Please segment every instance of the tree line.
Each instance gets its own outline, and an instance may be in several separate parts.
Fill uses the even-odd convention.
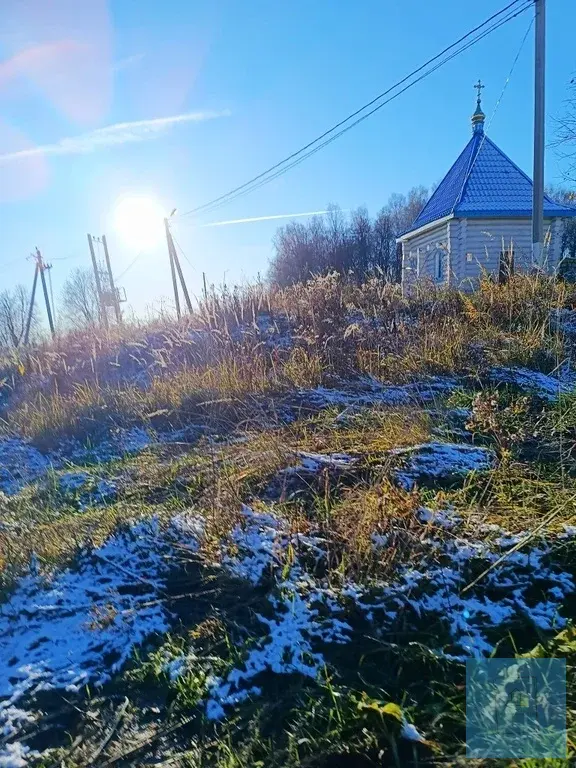
[[[275,251],[269,266],[269,278],[273,283],[283,286],[307,280],[312,276],[332,271],[352,275],[361,280],[370,274],[378,274],[384,279],[396,282],[401,278],[401,251],[395,239],[408,229],[428,199],[429,191],[423,186],[413,187],[407,194],[393,194],[375,218],[371,219],[366,208],[358,208],[347,215],[336,205],[329,206],[327,215],[313,217],[305,223],[291,222],[277,230],[273,243]]]

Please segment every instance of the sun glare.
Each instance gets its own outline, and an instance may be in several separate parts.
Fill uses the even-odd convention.
[[[126,197],[119,201],[114,212],[114,223],[116,231],[128,246],[141,249],[155,246],[163,236],[163,221],[165,214],[163,209],[159,202],[149,197]]]

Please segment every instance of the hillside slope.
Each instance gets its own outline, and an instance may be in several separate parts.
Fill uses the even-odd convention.
[[[465,764],[465,660],[543,655],[568,659],[568,753],[554,764],[570,766],[576,755],[575,615],[576,603],[576,380],[572,368],[576,297],[566,286],[543,279],[517,277],[504,287],[486,283],[472,296],[424,287],[410,300],[375,279],[359,287],[331,276],[283,291],[256,288],[212,298],[181,325],[126,329],[114,336],[76,335],[1,362],[0,511],[0,766],[441,766]],[[478,758],[474,765],[520,765]]]

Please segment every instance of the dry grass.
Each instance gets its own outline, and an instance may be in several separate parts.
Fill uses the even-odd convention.
[[[476,293],[469,295],[435,286],[419,286],[411,298],[403,297],[399,287],[371,279],[361,286],[331,275],[281,290],[259,285],[212,295],[201,304],[196,315],[184,319],[180,324],[159,324],[73,334],[36,349],[14,352],[0,359],[0,403],[5,432],[16,431],[37,441],[42,435],[89,434],[95,427],[145,421],[158,412],[190,418],[200,403],[282,392],[292,388],[312,388],[338,375],[347,378],[368,373],[384,381],[403,382],[428,374],[465,373],[477,375],[494,362],[529,365],[549,372],[564,358],[564,340],[549,328],[550,309],[572,306],[576,300],[572,287],[544,278],[518,276],[502,287],[485,279]],[[293,344],[287,348],[267,343],[258,325],[264,311],[269,328],[290,329]]]
[[[480,477],[470,476],[462,488],[446,496],[445,500],[453,504],[468,522],[470,533],[476,531],[481,523],[493,523],[513,532],[530,531],[544,520],[548,521],[546,529],[550,531],[561,531],[563,524],[575,525],[576,517],[576,482],[573,476],[563,473],[561,465],[554,469],[549,466],[542,466],[509,460],[503,462],[487,476]]]
[[[380,579],[390,573],[399,562],[405,563],[418,556],[418,548],[410,530],[422,527],[417,526],[415,512],[419,505],[417,494],[409,494],[399,489],[387,479],[373,485],[356,486],[344,492],[342,499],[330,511],[330,525],[332,538],[340,544],[339,559],[339,571],[354,580],[361,581],[376,572]],[[387,546],[379,550],[374,545],[374,535],[387,537]]]
[[[416,408],[401,408],[392,410],[380,407],[366,408],[359,413],[341,418],[337,410],[328,410],[308,420],[301,420],[286,430],[286,442],[302,450],[323,453],[347,453],[378,458],[390,449],[424,442],[430,437],[431,420],[429,415]]]
[[[470,295],[431,286],[419,287],[410,298],[403,297],[399,288],[371,278],[362,287],[332,275],[281,290],[260,285],[208,297],[196,314],[179,323],[114,329],[107,335],[98,330],[70,336],[34,350],[13,353],[0,362],[4,408],[0,412],[4,433],[17,432],[40,443],[70,435],[88,435],[134,423],[181,423],[195,418],[240,420],[239,403],[249,398],[329,383],[336,376],[347,378],[368,374],[383,381],[401,383],[429,374],[467,373],[478,377],[490,365],[501,363],[528,365],[550,372],[565,356],[564,339],[549,328],[550,309],[573,306],[576,296],[572,288],[545,278],[518,276],[502,287],[485,280],[476,293]],[[291,347],[276,346],[273,333],[268,344],[257,324],[264,310],[266,323],[282,335],[289,328],[292,340]]]

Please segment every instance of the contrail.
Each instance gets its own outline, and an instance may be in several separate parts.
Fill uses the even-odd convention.
[[[63,138],[54,143],[33,147],[18,151],[0,154],[0,162],[14,161],[32,156],[43,155],[73,155],[90,153],[104,148],[155,139],[172,127],[180,124],[200,122],[230,115],[229,111],[198,111],[165,117],[114,124],[72,137]]]
[[[200,228],[222,226],[255,222],[291,218],[304,217],[327,214],[331,211],[325,210],[321,210],[319,211],[294,213],[263,216],[213,222],[201,225]]]

